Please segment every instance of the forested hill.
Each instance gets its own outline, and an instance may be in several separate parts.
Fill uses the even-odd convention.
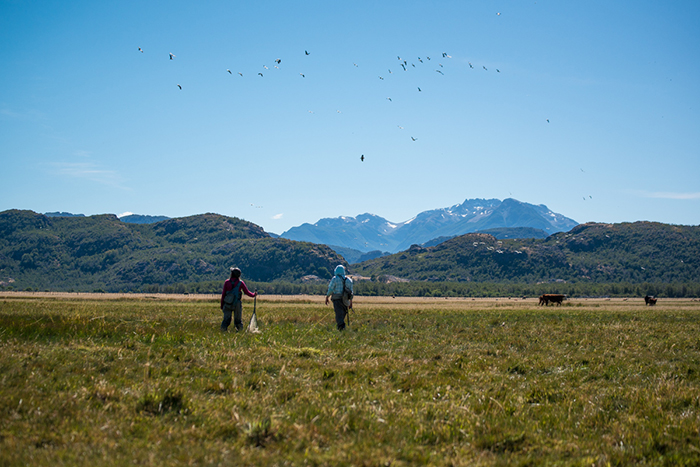
[[[255,281],[294,280],[306,275],[316,275],[329,279],[336,264],[346,264],[344,260],[327,246],[270,237],[261,227],[243,220],[215,214],[206,214],[167,220],[152,224],[132,224],[121,222],[115,215],[101,215],[85,217],[50,217],[30,211],[11,210],[0,212],[0,288],[87,291],[102,290],[108,292],[144,290],[149,285],[165,286],[170,284],[222,281],[228,277],[229,267],[235,265],[243,270],[245,278]]]
[[[647,222],[614,224],[582,224],[565,233],[556,233],[544,239],[529,239],[497,240],[494,236],[483,234],[465,234],[429,248],[414,245],[407,251],[353,265],[353,272],[372,277],[393,276],[410,280],[445,281],[506,282],[532,283],[552,281],[609,283],[614,282],[643,283],[700,282],[700,226],[681,226]]]
[[[244,220],[212,214],[170,219],[152,224],[131,224],[122,222],[114,215],[79,217],[50,217],[30,211],[11,210],[0,213],[0,289],[15,289],[95,291],[150,291],[175,284],[193,284],[225,280],[230,266],[236,265],[243,270],[245,279],[262,282],[279,280],[298,282],[306,275],[329,279],[334,266],[347,263],[328,246],[271,237],[260,227]],[[567,232],[558,233],[543,239],[500,239],[484,233],[465,234],[428,248],[415,245],[406,251],[353,265],[350,272],[382,280],[385,275],[410,280],[434,281],[535,283],[556,281],[606,283],[661,283],[700,282],[700,226],[681,226],[647,222],[615,224],[582,224]]]

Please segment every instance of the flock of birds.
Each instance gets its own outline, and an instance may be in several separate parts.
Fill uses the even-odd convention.
[[[434,71],[444,77],[444,65],[440,61],[436,61],[429,56],[417,57],[418,66],[413,62],[409,63],[409,61],[397,55],[398,64],[403,72],[407,72],[412,69],[420,66],[429,64],[436,63],[437,65]],[[278,58],[273,61],[273,68],[279,70],[282,62],[282,58]],[[448,60],[453,57],[446,52],[442,52],[439,58]],[[169,53],[169,60],[173,60],[177,57],[173,53]],[[471,70],[475,69],[474,63],[466,62]],[[264,78],[264,73],[261,71],[256,73],[260,78]],[[366,157],[363,153],[360,157],[360,161],[363,163]],[[304,56],[310,56],[311,54],[308,50],[304,50]],[[306,78],[306,74],[302,72],[298,72],[301,78]],[[388,74],[393,75],[394,73],[391,68],[387,68]],[[410,136],[412,143],[418,140],[415,136]],[[488,68],[484,65],[480,66],[484,71],[489,72]],[[241,77],[245,76],[240,70],[235,73]],[[225,69],[228,74],[233,75],[232,69]],[[378,75],[378,79],[384,81],[384,75]],[[386,101],[393,102],[392,97],[386,97]],[[264,70],[269,70],[269,66],[261,65]],[[423,92],[420,86],[416,86],[418,92]],[[138,47],[138,52],[145,53],[142,48]],[[181,84],[176,84],[179,90],[183,89]],[[401,131],[405,128],[400,125],[396,125]],[[357,63],[353,62],[353,67],[360,67]],[[496,73],[501,73],[500,69],[495,68]],[[550,119],[546,119],[546,123],[550,123]],[[338,109],[336,113],[342,113]],[[312,110],[307,111],[313,114]]]
[[[439,60],[435,60],[429,56],[417,57],[417,61],[418,65],[414,62],[409,63],[409,61],[397,55],[398,64],[404,73],[421,65],[436,64],[435,72],[444,76],[444,65]],[[273,61],[273,68],[279,70],[282,62],[282,58],[278,58]],[[262,65],[263,71],[257,72],[257,76],[264,79],[264,72],[271,69],[266,65]],[[453,57],[444,51],[440,56],[440,58],[449,60]],[[174,60],[177,56],[172,53],[168,53],[169,60]],[[306,78],[305,72],[299,72],[300,78]],[[304,56],[310,56],[311,54],[308,50],[304,50]],[[386,68],[390,76],[394,74],[391,68]],[[475,69],[474,65],[470,62],[468,62],[469,69]],[[228,74],[232,75],[235,73],[230,69],[225,69]],[[244,73],[237,71],[236,74],[240,77],[244,77]],[[180,91],[184,88],[182,85],[178,83],[176,85]],[[411,141],[415,143],[418,139],[411,135]],[[385,79],[383,75],[378,75],[378,79],[383,81]],[[424,92],[420,86],[416,86],[418,92]],[[392,97],[386,97],[386,101],[393,102]],[[138,47],[138,52],[145,53],[142,48]],[[488,71],[487,66],[482,66],[483,71]],[[353,67],[360,67],[357,63],[353,62]],[[365,156],[361,155],[360,160],[364,162]],[[400,130],[404,129],[402,125],[397,125]],[[497,73],[500,73],[500,69],[495,69]],[[315,113],[309,109],[308,113]],[[338,109],[336,113],[342,113]]]
[[[417,61],[409,61],[397,55],[397,61],[398,65],[402,71],[397,73],[405,72],[423,66],[434,65],[434,72],[444,77],[445,68],[441,61],[452,59],[452,56],[445,52],[438,55],[437,60],[429,56],[417,57]],[[262,70],[257,72],[257,76],[261,78],[265,78],[265,72],[271,69],[266,65],[262,65]],[[282,62],[282,58],[276,58],[273,62],[273,69],[280,70],[280,66]],[[176,54],[170,53],[168,55],[170,61],[177,58]],[[469,69],[473,70],[476,69],[473,63],[467,62]],[[244,73],[240,71],[235,72],[240,78],[244,78]],[[384,81],[386,75],[376,75],[379,80]],[[230,76],[235,74],[230,68],[225,70]],[[485,65],[481,65],[481,69],[486,72],[490,71]],[[386,68],[389,75],[395,75],[391,68]],[[298,72],[299,76],[303,79],[307,75],[303,72]],[[304,50],[304,56],[309,57],[311,54],[308,50]],[[419,139],[414,136],[410,136],[412,142],[416,142]],[[419,86],[416,86],[417,92],[422,93],[423,89]],[[366,158],[363,153],[360,157],[360,161],[364,162]],[[179,90],[183,90],[183,86],[178,83],[176,85]],[[389,102],[393,102],[393,98],[389,96],[385,98]],[[403,126],[397,124],[398,130],[404,130]],[[501,73],[500,68],[494,68],[496,73]],[[143,48],[138,47],[139,53],[144,53]],[[589,194],[588,198],[583,197],[584,201],[593,198]],[[353,67],[360,67],[357,63],[353,61]],[[250,205],[255,208],[260,208],[262,206]],[[550,124],[550,119],[546,119],[546,123]],[[315,113],[310,110],[308,112],[312,114]],[[337,113],[342,113],[338,109]],[[501,15],[500,11],[497,15]]]
[[[433,60],[429,55],[422,58],[417,56],[418,66],[425,65],[429,63],[438,63],[435,72],[444,76],[444,65],[438,61]],[[402,70],[406,72],[413,68],[417,68],[415,62],[410,63],[405,59],[400,56],[397,56],[398,63]],[[273,61],[273,68],[279,70],[282,62],[282,58],[278,58]],[[450,59],[453,57],[444,51],[441,55],[441,59]],[[178,57],[172,53],[168,53],[169,60],[173,60]],[[256,75],[264,79],[264,74],[261,70]],[[365,162],[365,154],[360,155],[360,162]],[[304,56],[312,55],[308,50],[304,50]],[[243,78],[243,73],[239,71],[235,72],[239,77]],[[392,75],[395,73],[389,68],[387,68],[388,74]],[[467,62],[470,69],[475,69],[471,62]],[[228,74],[233,75],[233,71],[227,68],[226,71]],[[418,140],[415,136],[411,136],[411,141],[414,142]],[[489,69],[484,65],[480,66],[485,72]],[[306,78],[306,74],[300,72],[299,75],[302,78]],[[269,66],[262,65],[263,70],[269,70]],[[182,84],[176,84],[179,90],[182,90]],[[420,86],[416,86],[418,92],[423,92]],[[592,195],[586,198],[584,195],[583,200],[592,199]],[[377,79],[384,80],[384,76],[379,75]],[[353,67],[359,67],[359,64],[353,62]],[[386,100],[393,102],[392,97],[387,97]],[[496,73],[500,73],[501,69],[495,68]],[[404,126],[398,125],[399,130],[403,130]],[[263,206],[250,205],[255,208],[260,208]],[[139,47],[139,52],[144,53],[143,49]],[[314,113],[310,109],[308,113]],[[338,109],[336,113],[342,113]],[[549,119],[546,119],[547,123],[550,123]]]

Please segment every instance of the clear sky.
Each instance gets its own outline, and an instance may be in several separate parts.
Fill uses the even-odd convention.
[[[400,223],[425,210],[451,206],[470,198],[511,198],[548,207],[579,222],[619,222],[643,220],[700,225],[700,1],[616,1],[612,0],[302,1],[0,1],[0,211],[12,208],[92,214],[125,212],[176,217],[212,212],[243,218],[275,233],[325,217],[352,216],[369,212]]]

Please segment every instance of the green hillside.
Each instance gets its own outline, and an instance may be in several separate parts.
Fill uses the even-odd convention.
[[[645,283],[700,282],[700,226],[680,226],[646,222],[616,224],[582,224],[566,233],[558,233],[543,239],[527,239],[497,240],[494,236],[483,234],[467,234],[451,239],[433,247],[425,248],[414,245],[407,251],[354,265],[354,272],[367,276],[391,275],[408,280],[470,282],[511,282],[530,283],[564,281],[569,282],[617,283]]]
[[[11,210],[0,213],[0,287],[18,289],[94,291],[99,290],[108,292],[148,290],[148,286],[225,280],[228,275],[228,268],[234,264],[243,270],[244,278],[255,281],[295,280],[302,276],[311,274],[330,278],[333,267],[346,262],[327,246],[270,237],[261,227],[243,220],[215,214],[207,214],[167,220],[153,224],[132,224],[121,222],[114,214],[85,217],[49,217],[29,211]]]
[[[227,277],[229,266],[242,267],[245,279],[257,282],[300,282],[305,275],[329,279],[336,264],[348,264],[328,246],[271,237],[260,227],[244,220],[213,214],[171,219],[152,224],[133,224],[121,222],[115,215],[80,217],[50,217],[30,211],[11,210],[0,213],[0,289],[74,291],[156,291],[183,284],[217,284]],[[608,283],[643,284],[700,283],[700,227],[638,222],[618,224],[582,224],[565,233],[558,233],[543,239],[499,239],[484,233],[465,234],[428,248],[415,245],[406,251],[352,265],[351,272],[381,281],[390,276],[411,281],[466,283],[534,284],[555,282],[603,284]]]

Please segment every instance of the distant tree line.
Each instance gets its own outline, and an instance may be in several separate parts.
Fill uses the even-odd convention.
[[[376,282],[363,281],[356,284],[355,289],[357,295],[366,296],[401,296],[434,297],[534,297],[546,293],[553,293],[564,294],[571,298],[592,297],[638,297],[648,295],[670,298],[695,298],[700,297],[700,283],[644,283],[640,284],[622,283],[564,283],[524,284],[444,282],[396,282],[388,284]]]
[[[564,294],[571,298],[600,297],[641,297],[648,295],[664,298],[700,298],[700,283],[644,283],[640,284],[622,283],[565,283],[531,284],[473,283],[449,282],[425,282],[421,281],[385,283],[366,281],[355,282],[354,288],[356,296],[438,297],[535,297],[547,293]],[[326,295],[327,284],[321,283],[261,282],[245,281],[250,290],[257,290],[264,294],[287,295]],[[149,293],[182,294],[220,294],[224,280],[188,284],[184,283],[165,285],[148,284],[143,286],[134,292]],[[105,292],[97,288],[94,292]]]
[[[309,284],[286,282],[260,282],[243,279],[250,291],[257,290],[264,294],[285,295],[320,295],[326,293],[327,285],[317,283]],[[224,281],[223,279],[219,281],[211,281],[189,284],[182,283],[169,285],[159,285],[153,284],[144,286],[140,288],[139,292],[148,293],[173,293],[180,294],[184,293],[199,294],[221,294]]]

